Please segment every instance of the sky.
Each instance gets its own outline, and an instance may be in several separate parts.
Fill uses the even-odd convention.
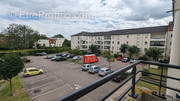
[[[83,31],[91,32],[104,31],[116,30],[133,28],[166,25],[172,20],[172,13],[165,13],[168,11],[172,10],[172,0],[0,0],[0,31],[2,31],[9,26],[8,25],[13,23],[18,24],[23,24],[29,26],[35,30],[39,31],[41,34],[45,34],[49,37],[54,36],[52,35],[60,34],[64,35],[67,39],[71,39],[71,35],[76,34]]]

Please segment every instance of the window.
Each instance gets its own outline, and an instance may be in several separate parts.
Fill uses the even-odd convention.
[[[119,41],[117,43],[119,46]]]
[[[148,42],[146,40],[145,44],[146,46]]]
[[[147,35],[146,33],[145,38],[148,38],[148,34]]]
[[[138,40],[136,44],[138,47],[140,44],[140,42]]]
[[[128,44],[130,42],[127,41],[126,43]]]
[[[112,44],[114,44],[114,41],[112,41]]]
[[[127,35],[127,38],[129,38],[129,35]]]

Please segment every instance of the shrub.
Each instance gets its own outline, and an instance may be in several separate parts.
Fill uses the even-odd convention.
[[[149,76],[149,74],[147,74],[151,72],[147,69],[143,69],[142,71],[145,71],[143,72],[142,72],[142,76]],[[149,72],[147,73],[143,73],[146,72]]]
[[[140,56],[139,59],[140,60],[148,60],[148,56],[146,55],[142,55],[144,56]]]
[[[30,60],[26,58],[22,58],[22,60],[25,64],[26,63],[30,62]]]

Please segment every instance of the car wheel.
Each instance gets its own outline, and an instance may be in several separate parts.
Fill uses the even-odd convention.
[[[43,72],[38,73],[41,74],[43,74]]]

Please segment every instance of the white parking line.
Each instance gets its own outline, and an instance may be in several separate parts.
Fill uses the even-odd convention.
[[[53,78],[53,77],[57,79],[57,77],[55,76],[52,76],[48,77],[38,80],[34,82],[29,83],[32,84],[33,84],[37,82],[51,78]],[[33,81],[33,80],[32,79],[32,81]]]
[[[49,91],[45,93],[38,95],[34,97],[31,98],[33,99],[38,98],[39,97],[53,92],[66,86],[71,86],[68,84],[66,84],[62,86],[55,89]]]
[[[48,85],[51,84],[58,82],[64,81],[60,79],[60,80],[55,81],[44,84],[40,86],[29,89],[27,89],[27,91],[31,91],[31,90],[43,87]]]

